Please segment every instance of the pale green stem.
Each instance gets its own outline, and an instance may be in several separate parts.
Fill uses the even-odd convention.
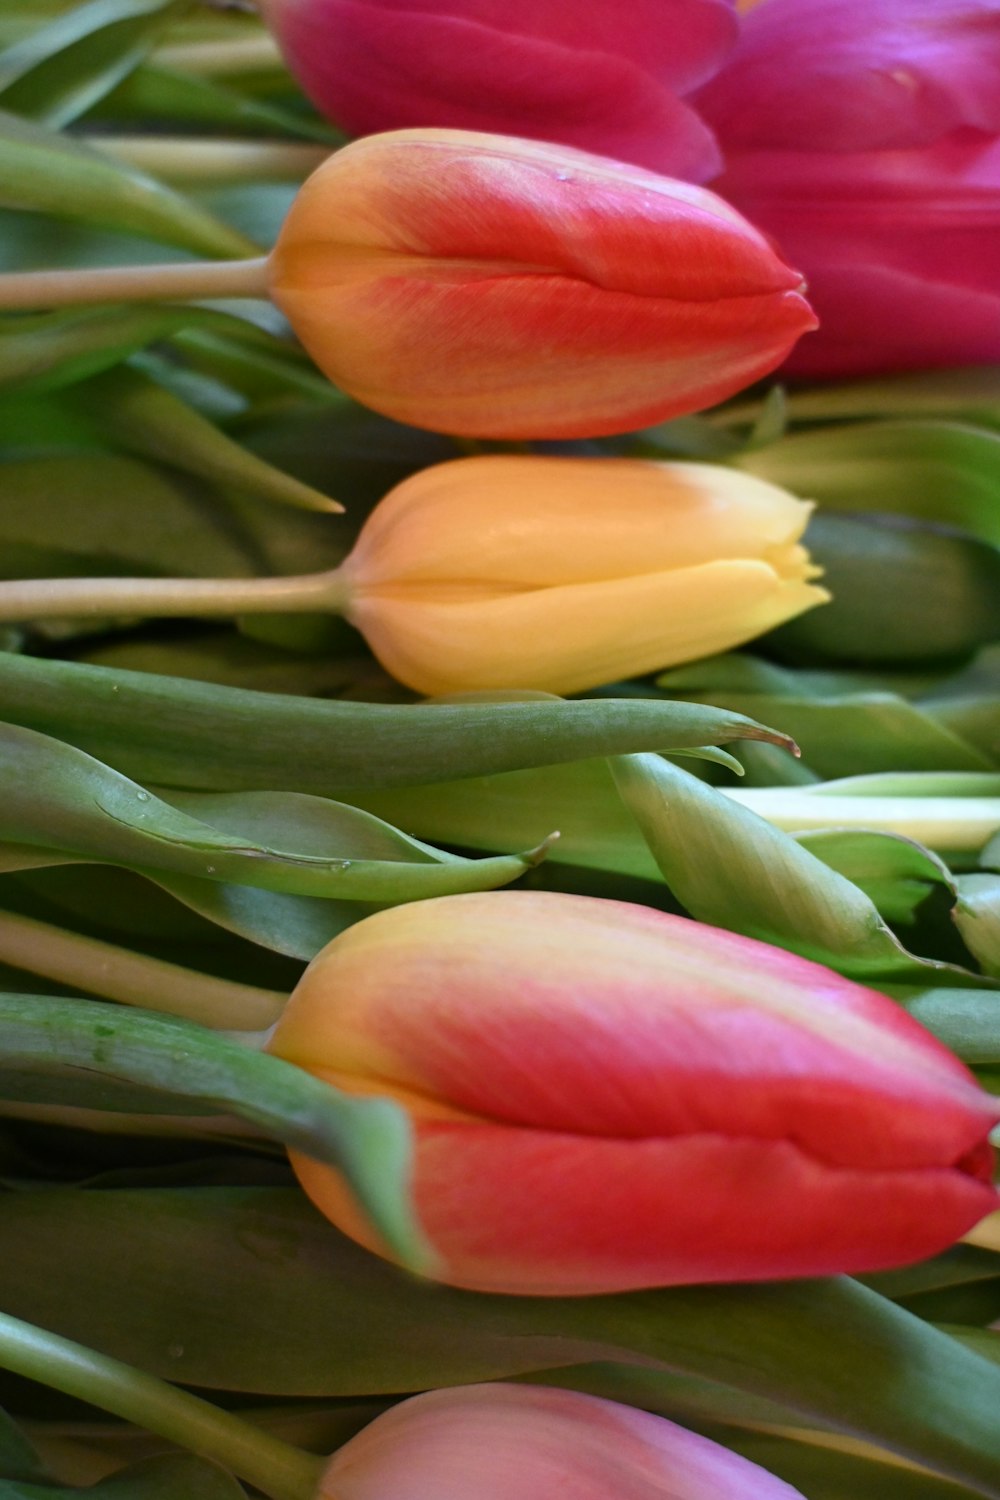
[[[195,617],[276,612],[343,612],[349,595],[338,569],[321,573],[262,579],[175,579],[135,578],[23,580],[0,582],[0,620],[20,621],[44,617],[73,618],[90,616],[153,615],[164,617]]]
[[[153,58],[157,65],[202,76],[223,77],[285,68],[280,51],[269,34],[264,33],[240,39],[172,44],[157,49]]]
[[[727,796],[788,833],[833,828],[874,830],[904,836],[935,850],[956,853],[978,851],[1000,828],[1000,797],[924,797],[821,794],[810,788],[776,787],[743,789],[721,788]]]
[[[198,261],[116,267],[0,273],[0,309],[45,311],[64,306],[139,301],[184,301],[246,297],[264,298],[268,297],[268,257],[229,261]]]
[[[287,1001],[287,994],[224,980],[137,953],[21,915],[0,912],[0,961],[119,1002],[189,1019],[209,1027],[254,1032],[271,1026],[281,1013]]]
[[[276,1500],[315,1500],[326,1461],[305,1453],[205,1401],[112,1358],[0,1312],[0,1366],[110,1412],[229,1469]]]
[[[156,176],[179,184],[195,184],[204,182],[281,181],[300,182],[328,158],[330,151],[326,147],[293,143],[164,136],[100,135],[91,139],[101,150]]]

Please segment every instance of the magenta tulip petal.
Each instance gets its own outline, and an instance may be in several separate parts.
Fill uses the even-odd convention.
[[[731,0],[639,0],[625,8],[565,4],[563,0],[519,5],[508,0],[441,0],[437,5],[386,0],[268,0],[265,10],[294,72],[316,105],[354,134],[417,126],[452,127],[549,140],[589,150],[698,182],[714,174],[722,164],[710,130],[680,98],[713,74],[735,41],[737,32]]]
[[[766,0],[746,15],[741,40],[728,65],[699,94],[696,104],[720,135],[726,152],[752,147],[786,147],[820,152],[922,146],[963,125],[991,131],[1000,128],[1000,0],[794,0]]]
[[[787,364],[794,373],[830,377],[947,365],[997,361],[1000,353],[1000,143],[994,137],[964,129],[929,147],[912,151],[829,154],[788,151],[736,153],[718,187],[808,269],[809,294],[821,318],[821,329]]]

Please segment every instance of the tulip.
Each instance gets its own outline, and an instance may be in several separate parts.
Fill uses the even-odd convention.
[[[728,649],[827,599],[825,591],[809,580],[818,573],[799,541],[812,507],[773,485],[723,467],[698,464],[492,455],[438,464],[403,481],[375,508],[339,574],[345,615],[360,629],[384,666],[400,680],[423,694],[516,687],[568,693]]]
[[[379,1416],[334,1455],[324,1474],[316,1500],[526,1500],[734,1500],[802,1500],[797,1490],[743,1457],[664,1418],[614,1402],[556,1388],[536,1388],[499,1383],[428,1392],[405,1400]]]
[[[381,663],[401,681],[424,695],[515,687],[566,693],[726,650],[828,599],[827,593],[809,580],[819,572],[798,540],[812,508],[764,479],[720,466],[628,460],[485,455],[436,465],[403,481],[373,510],[349,556],[339,569],[301,576],[252,579],[62,579],[0,583],[0,620],[138,614],[169,616],[341,612],[364,634]]]
[[[744,17],[742,38],[728,65],[696,97],[723,146],[727,170],[713,185],[804,267],[823,329],[790,359],[788,369],[808,376],[833,377],[1000,359],[1000,3],[994,0],[807,0],[766,0]]]
[[[670,175],[701,182],[717,172],[722,164],[710,131],[681,98],[713,75],[736,39],[737,27],[730,0],[636,0],[614,10],[601,1],[533,0],[263,0],[263,18],[273,30],[294,75],[315,104],[354,135],[414,126],[455,127],[550,140],[619,158]]]
[[[321,369],[339,386],[364,404],[410,425],[481,437],[517,439],[597,436],[632,429],[716,403],[771,370],[814,322],[799,279],[758,232],[721,200],[701,189],[567,148],[467,132],[423,130],[368,137],[335,154],[309,178],[294,201],[268,264],[268,289]]]
[[[408,1113],[415,1138],[413,1201],[446,1282],[469,1289],[529,1295],[606,1293],[669,1284],[811,1276],[888,1267],[940,1252],[996,1206],[987,1136],[1000,1108],[951,1054],[890,1000],[784,950],[642,906],[555,893],[518,891],[446,897],[383,911],[351,927],[320,953],[303,976],[269,1041],[270,1051],[351,1093],[388,1095]],[[292,1163],[307,1193],[332,1223],[376,1253],[386,1253],[334,1169],[296,1153]]]

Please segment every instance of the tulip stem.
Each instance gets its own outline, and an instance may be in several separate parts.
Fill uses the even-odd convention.
[[[6,1314],[0,1313],[0,1366],[119,1416],[233,1471],[274,1500],[315,1500],[325,1462],[261,1431],[242,1420],[162,1380],[84,1346]]]
[[[147,265],[7,273],[0,275],[0,309],[43,311],[65,306],[138,301],[190,301],[211,298],[268,297],[268,256],[230,261],[197,261]]]
[[[23,621],[45,617],[67,618],[136,615],[174,617],[231,616],[250,613],[341,612],[347,603],[347,590],[336,569],[315,574],[270,578],[238,579],[180,579],[134,578],[18,580],[0,583],[0,621]]]
[[[267,180],[300,182],[328,158],[331,149],[319,145],[266,141],[174,136],[135,135],[110,136],[101,134],[90,138],[104,152],[173,183],[234,182]]]
[[[254,1033],[273,1024],[287,1002],[287,994],[221,979],[21,915],[3,911],[0,915],[0,962],[118,1002],[190,1019],[208,1027]]]
[[[887,796],[828,794],[802,787],[722,788],[725,796],[785,831],[793,833],[835,828],[882,832],[908,838],[931,849],[951,854],[976,853],[1000,828],[1000,799],[995,797],[915,796]]]

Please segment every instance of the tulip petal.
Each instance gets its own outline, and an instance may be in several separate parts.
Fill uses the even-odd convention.
[[[663,1285],[760,1280],[873,1271],[940,1253],[997,1205],[994,1189],[956,1166],[889,1171],[835,1167],[816,1161],[792,1142],[703,1135],[663,1139],[620,1140],[498,1128],[486,1123],[416,1121],[413,1193],[421,1225],[444,1262],[438,1279],[474,1290],[521,1295],[587,1295]],[[376,1254],[385,1252],[350,1202],[335,1170],[291,1152],[292,1163],[305,1191],[328,1218]]]
[[[627,8],[569,6],[562,0],[535,0],[519,7],[508,0],[432,0],[343,0],[264,0],[265,17],[278,37],[290,66],[316,105],[356,135],[418,125],[481,130],[558,141],[698,182],[718,172],[721,160],[710,129],[679,97],[711,77],[736,40],[737,22],[730,0],[632,0]]]
[[[693,181],[705,181],[722,167],[712,131],[673,91],[677,86],[646,58],[625,56],[623,46],[604,51],[599,37],[589,35],[582,41],[509,29],[509,5],[491,19],[383,8],[355,0],[275,6],[275,25],[291,67],[313,101],[354,135],[422,125],[468,129],[557,141]],[[674,0],[673,8],[706,16],[717,35],[707,35],[699,45],[679,26],[671,35],[687,40],[686,56],[664,60],[663,73],[674,73],[689,87],[712,71],[725,43],[716,19],[732,22],[732,13],[723,5]],[[659,24],[652,37],[665,33]]]
[[[795,352],[788,367],[803,375],[835,376],[997,360],[1000,356],[1000,142],[972,131],[959,131],[931,147],[911,152],[859,152],[842,155],[799,152],[748,152],[734,157],[720,187],[809,267],[810,294],[822,318],[821,331]]]
[[[678,462],[659,464],[627,459],[530,457],[500,453],[456,460],[425,469],[390,492],[368,517],[343,573],[360,591],[434,584],[426,598],[454,598],[598,580],[624,579],[661,570],[681,569],[723,559],[763,559],[799,540],[807,523],[811,508],[785,490],[720,466]]]
[[[375,654],[396,678],[428,696],[474,689],[527,688],[569,693],[727,650],[826,600],[826,591],[808,581],[802,555],[791,555],[787,572],[758,560],[726,560],[642,576],[443,602],[384,591],[355,592],[347,616],[364,634]]]
[[[316,959],[283,1014],[279,1038],[280,1054],[350,1090],[369,1078],[422,1119],[434,1104],[435,1117],[626,1139],[704,1134],[789,1140],[831,1166],[888,1169],[951,1165],[975,1147],[1000,1115],[1000,1109],[941,1044],[893,1003],[819,965],[763,943],[627,903],[521,891],[424,902],[354,926]]]
[[[614,1402],[565,1390],[494,1384],[429,1392],[402,1402],[378,1417],[335,1454],[324,1474],[317,1500],[512,1500],[662,1500],[708,1500],[714,1496],[739,1496],[741,1500],[802,1500],[788,1484],[729,1450],[658,1416]]]
[[[865,0],[769,0],[753,9],[745,21],[741,40],[727,67],[702,90],[695,102],[721,137],[727,153],[749,147],[792,147],[822,152],[922,146],[963,125],[989,130],[1000,129],[1000,0]]]

